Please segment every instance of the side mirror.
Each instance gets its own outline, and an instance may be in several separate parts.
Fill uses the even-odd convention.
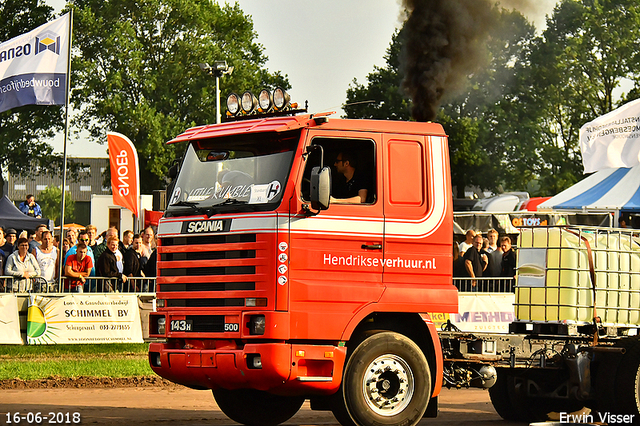
[[[310,191],[311,207],[316,210],[324,210],[328,209],[330,203],[331,187],[331,169],[328,167],[314,167],[312,170],[310,180],[311,184]]]

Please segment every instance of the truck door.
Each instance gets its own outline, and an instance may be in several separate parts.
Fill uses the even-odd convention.
[[[384,156],[384,207],[385,225],[383,282],[386,288],[383,302],[405,304],[413,302],[417,305],[433,301],[435,311],[440,312],[441,305],[448,300],[452,287],[450,281],[452,242],[452,229],[447,219],[451,209],[451,196],[448,190],[448,158],[446,140],[442,137],[417,135],[387,135],[383,136]]]
[[[324,164],[332,167],[333,195],[343,198],[333,200],[329,208],[316,215],[300,215],[291,219],[290,282],[290,310],[299,320],[295,331],[306,338],[331,339],[340,336],[346,324],[360,308],[379,299],[383,291],[382,282],[383,229],[382,202],[378,196],[381,180],[379,171],[380,143],[378,134],[358,133],[357,137],[332,136],[330,132],[310,132],[307,143],[322,146]],[[312,168],[320,164],[320,150],[316,149],[307,158],[299,176],[300,200],[302,204],[309,201],[309,178]],[[356,173],[349,178],[358,180],[357,184],[367,188],[363,202],[349,201],[344,188],[347,178],[354,169]]]

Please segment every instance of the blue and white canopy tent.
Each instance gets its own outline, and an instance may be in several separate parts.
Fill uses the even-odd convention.
[[[549,211],[598,212],[612,212],[616,218],[622,213],[640,213],[640,165],[629,168],[608,168],[600,170],[546,201],[538,206],[538,211]]]
[[[585,173],[594,173],[581,181],[538,206],[538,211],[568,211],[588,213],[611,213],[617,218],[622,214],[627,213],[640,214],[640,99],[636,99],[582,126],[580,130],[580,145]]]

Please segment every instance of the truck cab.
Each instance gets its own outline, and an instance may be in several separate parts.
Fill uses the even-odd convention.
[[[331,409],[342,424],[369,424],[382,418],[389,424],[415,424],[427,413],[435,414],[442,378],[442,353],[437,332],[427,312],[457,312],[457,292],[452,283],[453,218],[447,138],[441,126],[434,123],[334,119],[326,116],[303,115],[252,119],[191,128],[170,142],[188,145],[158,230],[157,309],[150,317],[150,365],[156,373],[172,381],[197,389],[212,389],[219,406],[233,420],[247,424],[279,424],[295,414],[305,399],[311,399],[313,409]],[[367,183],[367,197],[358,203],[340,203],[328,201],[343,176],[331,168],[345,151],[356,158],[356,174]]]

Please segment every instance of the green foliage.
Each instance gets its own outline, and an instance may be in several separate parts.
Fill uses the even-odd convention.
[[[33,170],[37,167],[43,173],[60,174],[62,169],[62,157],[53,153],[53,147],[43,141],[54,136],[55,132],[60,130],[64,127],[63,108],[56,106],[46,106],[28,105],[0,113],[0,162],[11,174],[34,176]],[[5,0],[0,3],[0,40],[5,41],[31,30],[53,19],[53,9],[41,0]]]
[[[56,186],[48,186],[45,190],[41,191],[38,197],[38,202],[40,205],[43,212],[43,216],[53,220],[59,226],[60,219],[62,196],[61,188]],[[74,212],[75,204],[70,191],[65,191],[65,224],[75,220]]]
[[[225,60],[234,68],[233,74],[220,77],[222,98],[226,92],[270,88],[280,85],[286,89],[290,87],[285,75],[267,72],[264,68],[267,58],[263,53],[263,47],[254,41],[256,36],[250,17],[245,15],[237,4],[219,4],[206,0],[117,0],[106,2],[102,0],[73,0],[75,46],[78,53],[73,62],[73,81],[77,84],[71,94],[74,104],[82,110],[76,123],[89,131],[96,141],[106,141],[105,131],[116,131],[128,136],[137,148],[140,162],[141,190],[145,192],[164,187],[166,171],[183,147],[164,143],[191,126],[215,123],[215,78],[202,72],[197,64]]]
[[[640,53],[637,48],[637,41],[640,37],[640,4],[634,0],[562,0],[548,19],[548,28],[537,38],[533,27],[518,11],[495,8],[496,18],[486,43],[487,65],[476,69],[457,92],[444,97],[437,120],[442,123],[449,136],[453,184],[458,188],[474,185],[497,192],[512,190],[527,190],[533,196],[554,195],[582,178],[582,162],[578,144],[579,128],[588,121],[640,96]],[[409,119],[411,100],[401,91],[403,35],[402,29],[393,36],[386,58],[386,67],[375,67],[364,85],[354,81],[347,91],[347,103],[373,99],[374,103],[345,106],[348,118]],[[620,94],[620,101],[615,103],[615,93],[623,79],[630,80],[634,86],[629,92]]]

